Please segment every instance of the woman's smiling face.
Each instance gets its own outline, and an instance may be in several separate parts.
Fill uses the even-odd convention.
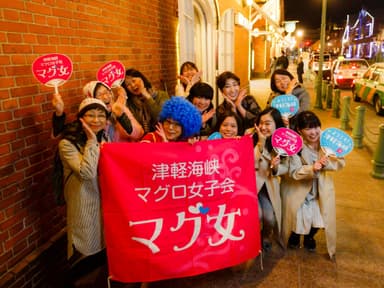
[[[107,116],[105,110],[99,109],[89,109],[82,117],[82,118],[95,134],[96,134],[103,129],[105,129],[107,121]]]
[[[282,92],[286,91],[291,80],[288,75],[275,74],[274,79],[275,84],[278,90]]]
[[[144,86],[144,82],[143,81],[140,77],[136,77],[126,76],[125,78],[125,82],[126,86],[131,93],[138,96],[141,95],[142,90]]]
[[[258,127],[259,127],[260,131],[263,135],[267,137],[271,136],[276,129],[276,124],[271,114],[269,113],[261,116],[260,119]]]
[[[196,96],[192,98],[192,103],[201,113],[205,111],[209,108],[211,101],[212,100],[202,97]]]
[[[94,97],[102,101],[106,104],[108,111],[110,112],[112,108],[112,102],[113,96],[112,91],[108,89],[103,85],[99,85],[95,93]]]
[[[182,134],[182,127],[179,122],[173,120],[173,119],[167,118],[163,123],[163,128],[165,135],[169,142],[170,141],[177,141],[180,137]]]
[[[220,126],[219,131],[219,132],[222,136],[225,139],[236,138],[234,137],[238,136],[238,125],[236,120],[234,116],[227,116]]]
[[[222,93],[226,96],[232,101],[234,101],[237,99],[239,92],[240,89],[239,82],[234,79],[230,78],[228,79],[227,79],[224,86],[222,90]]]

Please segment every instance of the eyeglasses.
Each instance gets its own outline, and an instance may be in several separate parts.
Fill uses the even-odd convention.
[[[106,114],[99,114],[85,113],[83,117],[85,118],[92,119],[101,119],[103,120],[107,118]]]
[[[180,127],[181,129],[181,126],[179,122],[170,120],[168,119],[166,119],[163,123],[164,126],[171,127],[169,126],[173,125],[173,127]]]
[[[109,91],[107,90],[105,91],[104,91],[96,93],[95,98],[101,98],[103,96],[107,95],[109,96],[113,94]]]

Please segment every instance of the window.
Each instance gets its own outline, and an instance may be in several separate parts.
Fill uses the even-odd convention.
[[[233,9],[227,9],[224,13],[220,23],[219,47],[219,73],[228,70],[233,72],[234,66],[234,13]]]

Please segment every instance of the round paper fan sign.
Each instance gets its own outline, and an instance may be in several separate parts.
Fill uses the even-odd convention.
[[[272,107],[276,109],[280,112],[282,116],[287,118],[291,117],[297,113],[299,109],[299,102],[297,97],[296,96],[287,94],[288,95],[280,95],[272,99],[271,104]]]
[[[55,89],[65,83],[70,77],[72,73],[73,69],[73,65],[71,60],[67,55],[56,53],[43,55],[35,59],[32,65],[32,71],[35,78],[41,83],[49,87],[55,87]]]
[[[272,145],[274,149],[279,155],[286,156],[291,156],[298,153],[302,148],[303,144],[303,141],[300,135],[296,132],[291,129],[282,127],[275,130],[273,134],[271,139],[272,141]]]
[[[320,141],[320,145],[325,153],[328,155],[335,155],[338,157],[343,157],[349,153],[353,150],[353,140],[348,134],[341,130],[337,128],[326,128],[321,134]]]
[[[108,86],[108,87],[113,88],[117,87],[121,85],[125,79],[125,68],[123,64],[120,62],[115,60],[113,61],[108,62],[101,67],[99,69],[96,76],[97,76],[97,80],[102,82]]]

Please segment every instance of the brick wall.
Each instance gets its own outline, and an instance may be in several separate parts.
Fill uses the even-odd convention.
[[[20,287],[33,278],[29,269],[29,277],[19,276],[36,256],[36,251],[41,251],[65,226],[65,208],[55,206],[51,189],[52,156],[56,143],[50,138],[52,109],[50,100],[54,89],[40,85],[31,73],[31,64],[39,56],[49,53],[64,53],[73,60],[73,73],[69,81],[59,88],[66,105],[65,110],[73,117],[82,96],[81,89],[86,82],[93,80],[99,67],[110,60],[119,60],[127,67],[134,67],[144,73],[157,89],[161,86],[160,80],[165,81],[169,90],[173,89],[177,72],[175,38],[177,23],[177,0],[106,1],[30,0],[31,1],[5,0],[1,3],[0,14],[0,190],[0,287],[4,287],[12,279]],[[35,287],[31,281],[28,287]]]

